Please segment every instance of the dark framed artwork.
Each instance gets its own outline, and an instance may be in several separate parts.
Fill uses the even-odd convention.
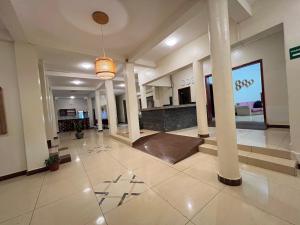
[[[0,135],[6,134],[7,132],[6,118],[5,115],[4,103],[3,94],[2,87],[0,87]]]

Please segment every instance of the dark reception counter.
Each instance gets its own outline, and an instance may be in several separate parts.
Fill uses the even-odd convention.
[[[151,108],[142,110],[142,116],[141,120],[143,125],[143,128],[146,129],[158,131],[170,131],[182,129],[197,126],[196,109],[196,104],[188,104],[186,105],[170,106]]]
[[[58,120],[58,124],[59,132],[75,131],[76,124],[77,125],[81,125],[79,126],[83,129],[90,129],[89,118],[79,118],[73,117],[75,118],[61,118]]]

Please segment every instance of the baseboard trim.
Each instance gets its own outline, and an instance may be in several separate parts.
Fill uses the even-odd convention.
[[[201,138],[208,138],[209,136],[209,134],[199,134],[197,135]]]
[[[47,171],[49,169],[47,167],[44,167],[36,169],[29,171],[27,171],[26,175],[28,176],[43,172]]]
[[[267,127],[270,128],[290,128],[290,125],[276,125],[268,124]]]
[[[2,176],[0,176],[0,181],[4,181],[5,180],[14,178],[20,176],[26,175],[27,171],[25,170],[23,171],[21,171],[6,175]]]
[[[218,180],[222,183],[229,186],[240,186],[242,183],[242,178],[241,178],[234,180],[223,177],[218,174]]]

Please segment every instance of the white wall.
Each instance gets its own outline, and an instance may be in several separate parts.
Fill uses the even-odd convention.
[[[25,148],[22,122],[19,95],[16,70],[14,48],[12,43],[0,41],[0,85],[3,89],[4,95],[4,101],[8,131],[7,135],[0,135],[0,176],[2,176],[13,173],[25,170],[27,169],[26,163]]]
[[[71,109],[75,108],[77,112],[78,111],[88,111],[87,102],[87,100],[83,98],[77,98],[73,99],[67,98],[59,98],[55,100],[55,111],[58,119],[60,119],[59,112],[58,114],[59,109]]]
[[[164,105],[169,105],[170,103],[170,99],[168,98],[172,97],[172,88],[168,87],[159,87],[159,96],[160,100],[159,101],[162,107]]]
[[[266,108],[267,120],[268,124],[275,125],[289,125],[288,97],[286,71],[284,53],[284,41],[283,32],[278,32],[269,36],[256,41],[244,44],[234,48],[232,51],[232,67],[234,67],[261,59],[263,60],[264,83]],[[191,88],[191,101],[195,103],[195,88],[193,82],[192,66],[190,64],[189,66],[172,74],[173,90],[173,105],[179,105],[178,96],[178,89],[190,86]],[[204,75],[212,74],[211,73],[210,59],[206,59],[204,62]]]
[[[246,44],[245,44],[232,50],[232,67],[234,67],[254,61],[261,59],[263,60],[264,85],[265,91],[265,99],[266,109],[267,123],[273,125],[288,125],[289,123],[288,97],[287,84],[284,50],[284,41],[283,32],[278,32],[260,40]],[[204,75],[211,74],[210,60],[206,60],[204,63]]]
[[[195,88],[194,84],[192,67],[190,66],[173,74],[171,77],[173,85],[173,105],[179,105],[178,93],[178,89],[189,87],[191,88],[191,101],[193,102],[197,101],[195,99]]]
[[[291,149],[294,150],[295,156],[300,162],[300,116],[300,108],[299,101],[300,97],[299,84],[300,59],[290,60],[289,55],[289,49],[300,44],[300,32],[296,29],[300,27],[300,15],[299,11],[300,5],[300,1],[296,0],[292,0],[288,1],[284,0],[260,0],[253,5],[254,16],[241,23],[239,28],[240,38],[244,39],[252,36],[256,33],[260,32],[283,22],[284,32],[284,45],[286,65],[288,91],[289,113],[291,140]]]

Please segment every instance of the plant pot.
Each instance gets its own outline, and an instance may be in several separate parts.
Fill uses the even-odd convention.
[[[75,135],[77,139],[82,139],[84,135],[84,133],[82,132],[76,132]]]
[[[50,171],[55,171],[59,169],[59,162],[55,162],[55,163],[49,165],[48,168]]]

